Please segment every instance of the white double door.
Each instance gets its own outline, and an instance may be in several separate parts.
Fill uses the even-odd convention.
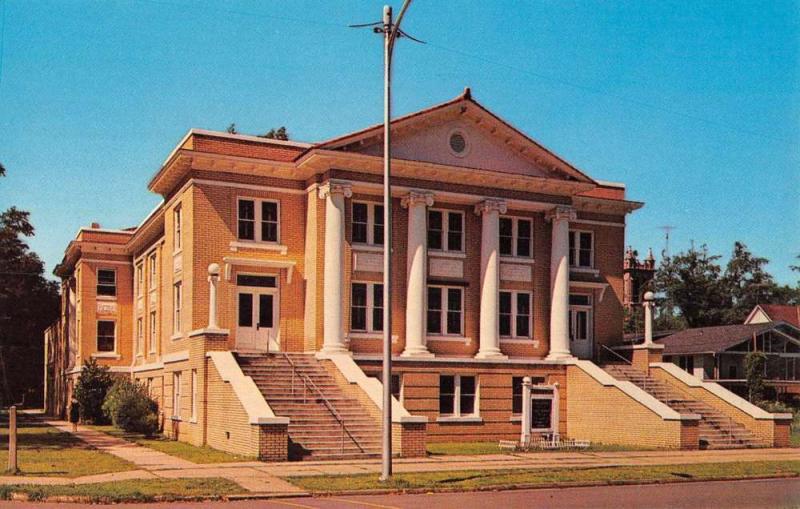
[[[253,351],[276,351],[280,350],[279,337],[279,296],[277,288],[259,288],[237,287],[237,324],[236,346],[238,350]]]

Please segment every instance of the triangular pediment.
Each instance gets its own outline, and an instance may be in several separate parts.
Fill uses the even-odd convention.
[[[588,176],[477,103],[467,91],[455,99],[430,108],[395,119],[392,123],[392,144],[393,158],[452,166],[492,170],[529,176],[584,182],[594,182]],[[381,124],[322,143],[317,147],[378,156],[383,155],[383,130]]]

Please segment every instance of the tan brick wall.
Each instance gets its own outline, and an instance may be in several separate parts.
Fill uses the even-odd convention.
[[[569,392],[567,399],[568,410],[567,433],[571,438],[587,440],[598,443],[665,448],[678,448],[689,445],[692,439],[689,434],[693,432],[696,439],[696,427],[687,424],[687,428],[692,427],[693,431],[687,430],[685,436],[680,421],[667,421],[615,387],[602,385],[578,367],[568,365],[566,369]]]
[[[773,446],[784,446],[779,444],[785,444],[786,423],[763,419],[757,419],[718,397],[709,391],[701,387],[689,387],[662,368],[653,366],[649,369],[651,376],[667,383],[675,389],[691,398],[704,402],[749,430],[766,445]]]

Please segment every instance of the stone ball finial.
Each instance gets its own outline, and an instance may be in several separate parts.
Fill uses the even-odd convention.
[[[218,276],[220,273],[220,266],[216,263],[211,263],[208,267],[208,272],[210,276]]]
[[[646,301],[653,301],[655,298],[655,296],[653,292],[652,291],[648,291],[644,293],[643,298]]]

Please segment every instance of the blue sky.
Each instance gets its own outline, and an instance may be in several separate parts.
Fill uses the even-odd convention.
[[[396,50],[395,112],[406,113],[454,97],[469,85],[480,102],[594,177],[627,183],[629,198],[646,202],[646,207],[630,216],[627,242],[642,250],[664,248],[662,225],[673,225],[672,250],[684,250],[694,240],[727,257],[735,240],[742,240],[756,253],[771,260],[769,268],[781,282],[794,283],[798,275],[787,270],[800,249],[800,2],[650,2],[560,1],[493,2],[415,0],[403,27],[428,45],[401,41]],[[346,24],[378,20],[383,2],[218,1],[158,0],[92,2],[70,1],[0,0],[4,28],[0,81],[0,158],[10,174],[0,182],[0,209],[13,204],[30,211],[38,235],[30,243],[52,269],[79,227],[97,221],[108,227],[136,226],[160,199],[147,191],[145,184],[189,127],[223,129],[233,121],[241,132],[257,134],[284,124],[294,139],[314,142],[381,121],[381,39],[367,30],[347,29]]]

